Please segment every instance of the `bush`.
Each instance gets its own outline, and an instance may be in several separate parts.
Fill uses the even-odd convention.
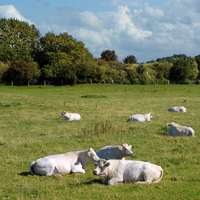
[[[173,67],[170,70],[169,78],[172,83],[187,83],[188,81],[192,81],[196,80],[196,79],[198,75],[198,71],[197,64],[194,60],[195,59],[189,58],[180,58],[182,59],[178,59],[175,63],[174,61]]]
[[[8,67],[9,67],[7,63],[0,62],[0,82],[4,82],[3,81],[2,79],[4,75],[8,69]]]
[[[40,73],[37,63],[33,62],[19,61],[11,62],[11,63],[9,67],[5,73],[4,73],[3,77],[3,81],[9,84],[12,82],[17,85],[20,85],[29,84],[30,82],[31,81],[38,78]]]

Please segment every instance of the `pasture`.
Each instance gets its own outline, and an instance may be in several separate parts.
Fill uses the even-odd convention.
[[[0,190],[0,199],[5,200],[47,200],[106,199],[116,199],[125,200],[129,199],[140,200],[144,199],[153,200],[200,200],[200,120],[200,89],[198,85],[152,85],[144,86],[138,85],[134,86],[128,85],[78,85],[72,87],[68,86],[58,87],[49,86],[45,87],[34,86],[30,87],[14,87],[0,86]],[[135,154],[131,159],[150,161],[161,166],[164,170],[164,176],[161,182],[157,184],[147,185],[122,184],[115,186],[107,186],[100,183],[99,178],[92,174],[93,165],[89,162],[87,175],[73,174],[57,177],[50,177],[32,176],[27,173],[30,163],[37,158],[52,154],[61,153],[74,150],[86,149],[90,147],[97,149],[105,145],[127,143],[134,145]],[[170,137],[165,135],[167,123],[172,121],[193,127],[196,132],[196,138]],[[143,113],[151,111],[154,117],[152,122],[142,123],[127,122],[128,116],[134,113]],[[83,119],[79,122],[66,122],[58,116],[62,110],[80,113]],[[183,105],[188,108],[188,113],[171,113],[167,111],[168,107],[174,105]]]

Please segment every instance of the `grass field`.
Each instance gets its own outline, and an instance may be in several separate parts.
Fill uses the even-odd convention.
[[[140,200],[200,200],[200,120],[200,88],[196,85],[159,86],[101,85],[80,85],[72,87],[4,87],[0,87],[0,186],[0,200],[27,200],[31,199],[47,200],[106,199],[116,199],[125,200],[129,199]],[[32,161],[42,156],[76,150],[86,149],[90,147],[97,149],[105,145],[127,143],[134,145],[135,157],[129,159],[147,160],[162,166],[164,170],[164,176],[161,182],[157,184],[146,185],[123,184],[115,186],[107,186],[100,183],[99,178],[92,174],[93,166],[90,162],[88,166],[88,171],[87,175],[72,174],[61,177],[45,177],[26,175],[29,166]],[[173,138],[165,135],[167,123],[173,121],[191,126],[196,130],[196,138]],[[148,123],[130,123],[126,122],[128,116],[134,113],[144,113],[152,111],[154,117],[153,121]],[[79,122],[67,122],[59,118],[59,113],[64,110],[80,113],[83,119]],[[188,109],[188,113],[168,113],[167,108],[172,105],[185,105]]]

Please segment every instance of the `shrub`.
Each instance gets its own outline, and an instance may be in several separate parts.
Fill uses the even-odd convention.
[[[40,71],[39,71],[37,63],[33,62],[19,61],[14,61],[13,63],[12,61],[9,67],[5,73],[4,73],[3,77],[3,81],[9,84],[12,82],[17,85],[22,85],[27,84],[34,79],[36,79],[39,77]]]
[[[169,78],[172,83],[187,83],[188,81],[192,81],[196,79],[198,75],[198,71],[197,64],[192,58],[180,58],[182,59],[178,59],[175,63],[174,61],[173,67],[170,70]]]
[[[4,75],[8,69],[8,67],[9,67],[7,63],[0,62],[0,82],[4,81],[2,79]]]

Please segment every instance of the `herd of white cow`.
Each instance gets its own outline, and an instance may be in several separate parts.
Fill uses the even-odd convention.
[[[103,147],[97,151],[92,148],[85,150],[69,152],[61,154],[52,155],[37,159],[37,160],[32,162],[30,168],[30,173],[37,175],[46,176],[59,175],[73,173],[86,173],[86,163],[90,160],[94,163],[95,167],[93,173],[98,176],[102,177],[102,182],[109,185],[114,185],[120,183],[125,183],[130,182],[143,184],[144,183],[154,183],[158,182],[162,179],[163,175],[163,169],[158,165],[149,162],[132,160],[125,160],[125,157],[133,155],[132,145],[124,144],[116,146],[107,146]],[[167,134],[171,136],[195,136],[195,132],[193,128],[185,126],[173,122],[167,124]],[[128,121],[134,121],[141,122],[150,121],[153,117],[151,113],[146,114],[136,114],[129,116]],[[76,113],[70,113],[65,111],[60,114],[65,120],[69,121],[80,120],[81,118],[80,114]],[[173,106],[168,109],[169,112],[187,112],[187,109],[183,106]]]

